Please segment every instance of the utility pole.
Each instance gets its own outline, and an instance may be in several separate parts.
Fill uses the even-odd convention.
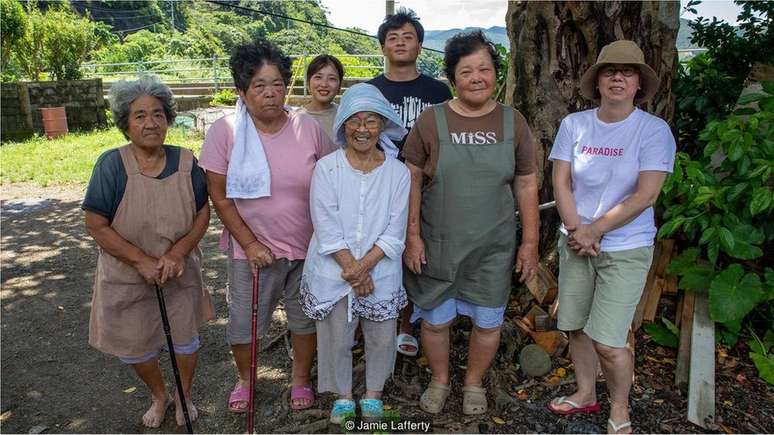
[[[395,2],[394,0],[384,0],[386,1],[385,10],[385,17],[394,14]],[[384,73],[387,73],[389,70],[389,61],[385,56],[384,58]]]
[[[170,0],[170,9],[171,17],[172,31],[174,34],[176,30],[175,23],[175,15],[174,4],[174,0]]]

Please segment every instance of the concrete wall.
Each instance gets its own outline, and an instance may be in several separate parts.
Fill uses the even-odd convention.
[[[67,114],[68,127],[69,131],[80,130],[89,130],[107,125],[106,112],[107,104],[103,97],[102,84],[101,79],[84,80],[2,83],[2,89],[1,128],[2,140],[14,140],[30,136],[34,133],[43,134],[43,126],[40,108],[64,106]]]

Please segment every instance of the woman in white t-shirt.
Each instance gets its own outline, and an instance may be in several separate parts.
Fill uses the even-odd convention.
[[[672,171],[676,146],[671,130],[665,121],[634,106],[652,98],[659,86],[658,76],[644,61],[644,54],[633,41],[620,40],[604,46],[596,62],[581,78],[581,95],[600,104],[597,108],[568,115],[562,122],[549,158],[553,163],[553,183],[556,201],[562,223],[559,245],[560,261],[558,328],[569,332],[571,354],[575,369],[578,389],[573,395],[552,399],[548,408],[557,415],[600,412],[595,390],[598,360],[606,377],[610,400],[609,433],[630,433],[632,429],[629,419],[628,403],[633,373],[633,358],[626,345],[628,331],[651,264],[656,230],[652,208],[667,176]]]

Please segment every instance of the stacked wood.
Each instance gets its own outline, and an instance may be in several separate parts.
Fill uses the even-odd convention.
[[[522,300],[522,316],[514,319],[514,324],[524,333],[532,338],[534,342],[550,355],[559,356],[563,355],[568,346],[568,338],[563,332],[556,330],[556,312],[558,305],[558,283],[556,277],[546,266],[541,263],[534,278],[526,283],[529,294],[529,301]]]
[[[657,240],[654,250],[653,262],[649,271],[644,289],[640,300],[636,309],[632,323],[632,330],[637,331],[644,322],[652,322],[655,320],[662,294],[666,294],[673,295],[677,294],[677,277],[666,273],[666,269],[671,261],[677,254],[677,247],[672,239]]]

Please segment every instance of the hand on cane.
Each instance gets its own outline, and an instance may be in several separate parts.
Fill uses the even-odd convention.
[[[159,272],[159,277],[156,282],[160,285],[164,284],[168,279],[175,278],[180,278],[183,274],[185,261],[183,256],[176,253],[171,250],[165,254],[158,260],[156,268]]]
[[[259,268],[269,267],[274,262],[275,258],[270,248],[256,239],[245,248],[245,253],[248,260],[253,264]]]

